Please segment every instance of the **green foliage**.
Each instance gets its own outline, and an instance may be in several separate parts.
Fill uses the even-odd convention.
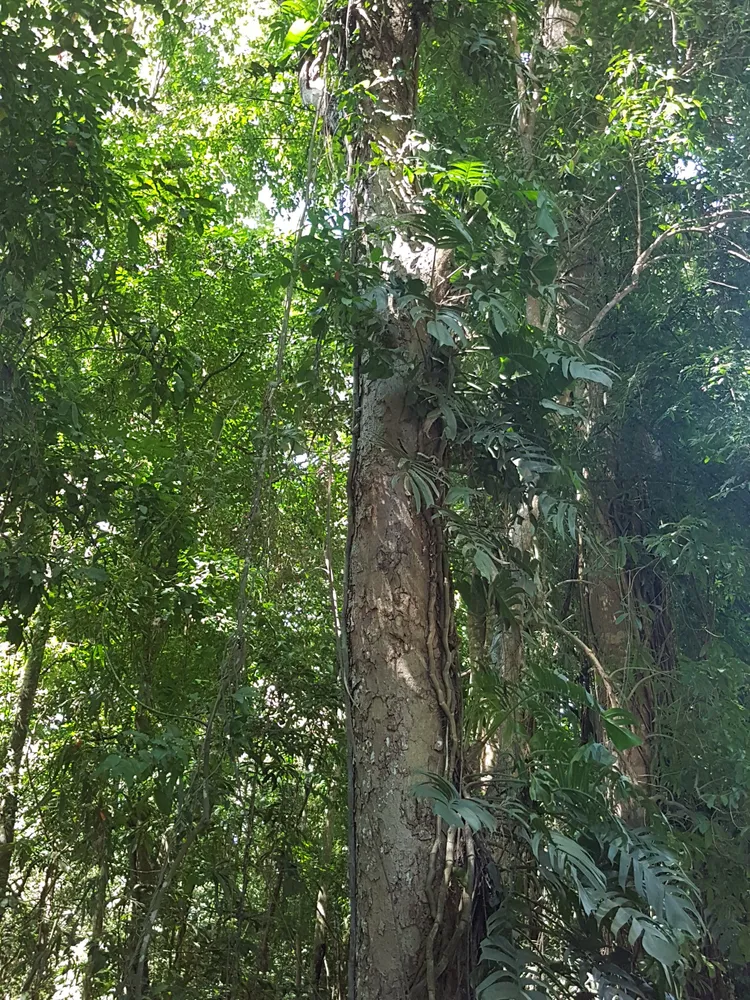
[[[121,992],[145,937],[151,997],[340,997],[348,940],[345,717],[336,625],[345,555],[353,354],[366,378],[404,377],[432,454],[395,449],[392,487],[444,530],[462,642],[464,767],[447,777],[421,774],[414,790],[449,830],[477,845],[469,956],[477,1000],[712,996],[747,987],[750,805],[747,401],[750,397],[747,333],[747,12],[744,4],[581,3],[562,39],[535,4],[436,3],[421,46],[418,120],[401,154],[375,149],[373,162],[413,186],[410,211],[363,226],[351,216],[352,188],[367,180],[347,170],[359,126],[341,43],[356,60],[358,39],[333,8],[294,0],[263,14],[234,3],[67,4],[5,2],[0,20],[0,601],[7,643],[0,648],[0,762],[3,822],[17,802],[8,886],[0,885],[0,978],[9,997],[105,996]],[[335,128],[302,108],[296,86],[300,60],[326,47],[325,78],[338,112]],[[50,609],[51,633],[18,757],[19,689],[40,607]],[[420,257],[450,261],[439,290],[405,273],[388,248],[396,235]],[[393,323],[419,330],[426,369],[394,347]],[[586,339],[580,336],[602,307],[629,288]],[[711,227],[705,217],[730,207],[739,217]],[[674,230],[636,274],[642,252]]]
[[[460,796],[453,785],[438,775],[425,774],[422,781],[414,787],[415,797],[430,801],[434,812],[449,826],[460,827],[465,823],[476,833],[483,829],[493,831],[497,825],[495,819],[479,798],[464,798]]]
[[[108,167],[99,125],[117,103],[135,107],[141,96],[136,73],[143,51],[132,36],[132,23],[118,5],[63,4],[34,2],[4,4],[0,33],[4,61],[0,73],[0,168],[2,172],[0,231],[0,302],[7,345],[23,335],[25,322],[39,317],[41,309],[51,304],[59,290],[72,291],[74,258],[70,249],[84,255],[94,232],[121,198],[120,186]]]

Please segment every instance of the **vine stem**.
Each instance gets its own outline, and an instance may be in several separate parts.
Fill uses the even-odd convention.
[[[446,901],[454,866],[455,852],[458,836],[458,831],[457,827],[450,827],[446,839],[445,862],[442,881],[440,886],[435,917],[426,942],[426,973],[428,1000],[436,1000],[436,982],[437,978],[435,966],[434,949],[435,942],[443,919]]]

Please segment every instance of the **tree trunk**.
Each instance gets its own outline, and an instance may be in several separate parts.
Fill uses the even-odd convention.
[[[60,872],[54,861],[46,870],[44,884],[35,908],[37,912],[36,947],[20,992],[21,996],[34,999],[39,996],[38,988],[48,969],[49,958],[58,938],[59,930],[57,922],[53,916],[53,898]]]
[[[129,892],[131,907],[128,935],[128,946],[125,958],[124,973],[120,986],[127,1000],[139,1000],[148,995],[150,983],[148,956],[151,929],[159,908],[153,898],[159,867],[154,854],[149,822],[142,817],[140,803],[137,803],[129,819],[133,829],[133,839],[130,846]],[[135,721],[137,732],[149,735],[153,732],[148,706],[151,702],[151,690],[153,666],[159,647],[154,629],[150,625],[145,628],[137,662],[139,670],[139,695]]]
[[[0,792],[4,793],[0,806],[0,920],[8,907],[2,905],[7,893],[13,854],[21,767],[39,681],[41,674],[46,646],[49,637],[51,620],[49,607],[43,603],[36,616],[22,676],[19,685],[11,734],[9,742],[0,752]]]
[[[302,897],[300,897],[297,914],[297,920],[295,930],[295,995],[300,996],[302,991],[303,979],[303,954],[302,931]]]
[[[96,975],[101,967],[103,956],[102,942],[107,902],[107,889],[109,881],[108,840],[106,827],[103,821],[99,839],[99,872],[92,922],[91,936],[88,945],[87,959],[82,989],[82,1000],[93,1000],[96,994]]]
[[[441,982],[433,960],[440,936],[455,929],[454,894],[443,884],[444,864],[450,882],[451,858],[445,862],[445,842],[430,808],[416,799],[412,791],[421,771],[452,776],[457,750],[459,702],[452,621],[452,600],[440,525],[430,509],[419,511],[404,487],[403,463],[420,458],[438,471],[442,458],[439,440],[425,430],[424,411],[414,396],[438,369],[424,324],[403,316],[391,299],[380,338],[364,347],[356,386],[358,401],[352,466],[346,624],[353,741],[355,873],[354,980],[356,1000],[401,1000],[408,996],[455,997],[456,987]],[[409,133],[416,105],[417,79],[416,65],[422,4],[393,0],[369,11],[359,25],[357,77],[379,81],[368,88],[375,96],[362,105],[363,132],[357,143],[359,167],[366,168],[372,146],[377,146],[389,166],[369,170],[355,195],[355,213],[360,223],[393,223],[399,214],[413,209],[414,190],[398,167],[409,150]],[[442,256],[432,246],[416,248],[397,236],[384,244],[392,278],[417,278],[434,292]],[[387,351],[390,372],[385,378],[367,374],[373,348]]]
[[[229,993],[230,997],[238,996],[238,985],[242,976],[242,968],[243,944],[246,918],[247,898],[250,881],[251,858],[250,854],[253,843],[253,837],[255,822],[255,808],[258,780],[257,773],[253,771],[249,801],[242,825],[241,834],[244,833],[245,842],[243,852],[241,871],[241,887],[236,907],[234,945],[231,958],[232,963],[229,984]]]
[[[148,951],[141,949],[141,927],[146,918],[148,905],[151,899],[157,867],[152,858],[147,831],[141,826],[136,831],[130,853],[129,892],[131,907],[128,948],[126,954],[126,966],[122,986],[127,1000],[140,1000],[148,994],[149,982]]]
[[[270,963],[270,946],[276,917],[276,913],[280,899],[284,876],[284,871],[286,862],[283,856],[278,861],[273,878],[269,885],[268,902],[264,922],[263,930],[258,950],[257,970],[259,976],[265,977],[269,971]]]
[[[333,831],[331,809],[326,814],[321,860],[324,871],[320,881],[316,901],[314,930],[311,963],[311,980],[314,997],[322,997],[321,983],[327,949],[329,916],[328,911],[328,874],[326,870],[330,861]]]

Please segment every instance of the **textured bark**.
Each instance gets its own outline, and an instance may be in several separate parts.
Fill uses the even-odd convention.
[[[21,767],[35,700],[42,669],[45,651],[50,631],[50,613],[47,605],[42,605],[35,620],[28,652],[18,690],[12,729],[9,742],[0,752],[0,793],[3,797],[0,803],[0,903],[6,897],[10,875],[14,845]],[[7,908],[0,906],[0,920]]]
[[[454,896],[439,890],[445,863],[445,837],[436,837],[436,821],[429,806],[417,800],[412,792],[420,772],[451,773],[457,730],[455,717],[458,707],[448,581],[440,526],[430,510],[418,512],[399,475],[399,455],[441,457],[436,431],[426,432],[422,407],[415,401],[414,384],[433,378],[429,338],[424,329],[390,308],[379,345],[390,349],[391,374],[383,379],[367,375],[368,349],[364,348],[352,469],[346,624],[353,738],[356,925],[354,929],[355,988],[357,1000],[406,1000],[407,996],[455,997],[455,980],[449,988],[430,959],[438,953],[440,936],[455,929]],[[416,98],[416,65],[421,10],[404,0],[391,0],[361,23],[357,74],[386,81],[371,89],[376,96],[362,108],[363,131],[357,144],[359,166],[365,168],[374,142],[396,166],[368,172],[355,198],[359,221],[390,220],[409,208],[413,192],[396,165],[407,151]],[[432,247],[414,247],[397,238],[386,247],[398,275],[421,278],[434,291],[440,256]]]
[[[442,773],[446,738],[445,721],[432,681],[430,663],[444,664],[439,634],[430,634],[431,575],[437,558],[435,530],[424,515],[415,514],[412,501],[391,485],[397,462],[380,448],[378,431],[384,424],[403,438],[416,438],[416,423],[399,417],[405,391],[396,375],[384,385],[370,385],[363,397],[353,544],[350,565],[352,593],[349,608],[350,652],[355,750],[355,799],[357,922],[357,999],[370,1000],[406,996],[418,972],[426,939],[433,923],[428,902],[429,859],[436,823],[428,806],[419,803],[411,792],[419,771]]]

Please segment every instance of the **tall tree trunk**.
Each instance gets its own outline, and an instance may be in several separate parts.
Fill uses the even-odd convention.
[[[99,838],[99,870],[92,922],[91,936],[88,945],[87,959],[82,988],[82,1000],[93,1000],[96,994],[96,975],[101,967],[103,954],[102,941],[107,902],[107,890],[109,879],[108,834],[103,820]]]
[[[131,907],[128,935],[128,946],[125,958],[124,976],[120,986],[127,1000],[140,1000],[149,993],[148,951],[150,939],[150,930],[159,908],[152,899],[159,869],[154,853],[149,822],[143,820],[141,803],[137,803],[129,819],[133,829],[133,839],[130,846],[129,892]],[[149,712],[153,667],[161,642],[157,632],[150,624],[144,628],[141,644],[136,653],[139,676],[139,694],[136,712],[135,727],[137,731],[150,736],[153,730]]]
[[[653,563],[637,566],[623,565],[617,551],[619,538],[648,534],[647,483],[650,471],[646,458],[648,433],[621,426],[608,410],[608,395],[600,385],[588,385],[583,401],[585,416],[583,431],[589,441],[597,440],[598,469],[586,470],[592,509],[588,532],[596,542],[580,546],[577,568],[580,579],[581,627],[606,672],[606,680],[597,682],[600,700],[607,706],[613,701],[633,712],[643,743],[624,752],[623,762],[629,776],[641,790],[648,790],[654,779],[653,749],[655,696],[654,679],[657,672],[667,673],[673,657],[673,637],[668,604],[668,587]],[[589,207],[580,205],[576,214],[570,244],[578,248],[563,269],[562,285],[568,291],[558,310],[558,334],[576,343],[591,343],[586,334],[599,309],[607,276],[607,264],[591,247],[589,233],[592,219]],[[643,820],[639,809],[630,817],[635,821]],[[637,628],[636,619],[644,619]]]
[[[235,924],[234,945],[231,958],[232,962],[229,983],[229,993],[230,997],[238,996],[238,986],[241,980],[243,964],[242,960],[248,889],[250,884],[251,852],[255,822],[255,808],[258,780],[257,772],[252,773],[249,801],[242,823],[241,832],[244,836],[244,844],[241,868],[241,886],[235,913]]]
[[[151,898],[156,871],[156,864],[152,861],[148,832],[141,826],[136,830],[130,854],[129,892],[131,907],[128,948],[126,954],[126,966],[123,982],[124,996],[129,1000],[140,1000],[148,994],[149,980],[148,954],[142,951],[140,944],[140,930]]]
[[[268,899],[262,934],[258,950],[257,970],[260,977],[266,977],[270,966],[270,946],[283,884],[286,861],[282,855],[277,863],[273,878],[269,883]]]
[[[328,874],[326,870],[329,864],[332,844],[332,816],[330,808],[326,814],[321,861],[324,871],[320,881],[316,900],[313,942],[311,961],[311,980],[314,997],[322,996],[321,982],[327,947],[329,917],[328,912]]]
[[[430,808],[416,800],[412,790],[420,771],[452,775],[457,749],[459,701],[452,620],[452,599],[440,524],[430,510],[419,511],[405,489],[401,461],[419,458],[438,467],[442,459],[439,440],[425,430],[424,412],[414,395],[438,370],[424,323],[404,316],[391,301],[378,342],[364,345],[357,381],[357,423],[353,449],[346,624],[353,741],[355,870],[354,983],[356,1000],[399,1000],[408,996],[455,997],[456,986],[447,987],[434,963],[440,935],[455,930],[454,894],[449,890],[452,859]],[[392,0],[370,9],[359,23],[357,77],[377,82],[367,87],[373,96],[361,105],[363,130],[355,146],[363,180],[355,195],[356,220],[388,228],[402,212],[413,211],[415,191],[399,168],[409,148],[417,91],[417,54],[424,4]],[[415,247],[397,236],[385,242],[391,278],[420,279],[434,295],[443,261],[434,247]],[[386,353],[391,371],[385,378],[367,372],[373,349]],[[373,145],[389,165],[367,170]]]
[[[38,997],[39,984],[47,971],[49,958],[57,942],[59,934],[58,922],[53,915],[53,898],[60,872],[55,861],[46,868],[44,884],[35,908],[37,913],[36,945],[34,955],[30,962],[21,990],[20,995],[34,1000]]]
[[[590,647],[597,653],[606,675],[594,681],[599,699],[605,706],[629,708],[641,724],[642,745],[626,750],[621,761],[636,786],[646,789],[650,780],[651,766],[649,735],[651,727],[645,705],[650,701],[650,683],[630,683],[637,700],[629,699],[627,681],[643,650],[643,636],[637,635],[631,623],[634,600],[633,581],[624,567],[617,564],[616,546],[619,536],[631,533],[633,511],[628,511],[625,524],[620,523],[617,515],[621,502],[622,483],[618,480],[618,459],[629,443],[613,438],[607,426],[607,397],[600,385],[588,385],[582,401],[585,415],[583,433],[590,440],[603,425],[607,433],[599,439],[606,449],[599,476],[587,470],[592,509],[587,531],[596,542],[587,544],[580,540],[577,564],[582,630]],[[562,300],[558,312],[558,333],[577,344],[597,310],[596,293],[602,282],[603,263],[590,253],[585,240],[578,241],[580,259],[566,262],[565,281],[570,297]],[[589,222],[582,209],[577,220],[583,234]],[[583,662],[583,670],[588,672],[588,664]],[[636,811],[632,819],[642,818]]]
[[[179,923],[171,963],[172,975],[175,981],[185,981],[182,959],[185,941],[189,927],[189,920],[193,903],[192,888],[189,893],[183,893],[180,902],[180,908]],[[233,998],[239,995],[235,984],[231,984],[229,992],[229,996]]]
[[[28,651],[19,685],[11,734],[7,745],[0,750],[0,792],[3,796],[0,806],[0,921],[7,908],[1,904],[7,894],[13,854],[21,767],[35,700],[42,669],[46,647],[49,636],[51,619],[48,605],[42,604],[35,619]]]
[[[300,896],[297,913],[297,920],[295,930],[295,995],[300,996],[302,991],[303,977],[303,953],[302,930],[302,922],[303,918],[302,913],[303,908],[302,903],[302,896]]]

